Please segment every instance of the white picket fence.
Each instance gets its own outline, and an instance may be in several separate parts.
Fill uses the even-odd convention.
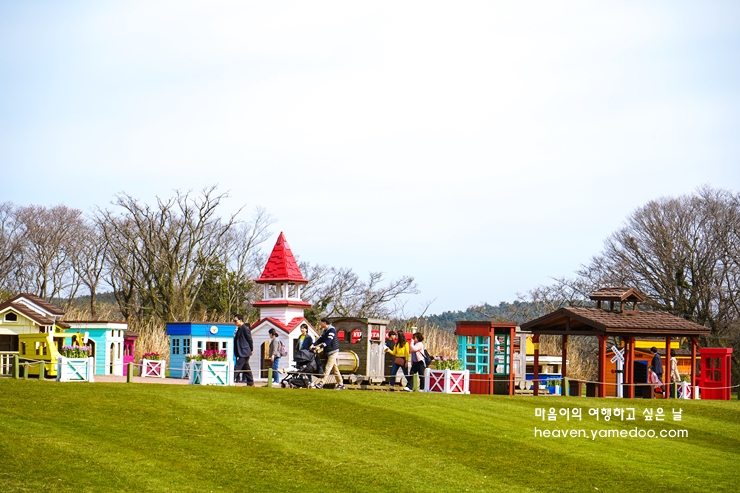
[[[70,382],[79,381],[94,382],[94,357],[84,358],[67,358],[60,355],[57,365],[57,381],[62,382]]]
[[[12,376],[13,355],[18,355],[18,352],[0,352],[0,376]]]

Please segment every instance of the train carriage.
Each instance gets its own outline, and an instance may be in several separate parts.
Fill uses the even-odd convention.
[[[390,374],[390,363],[384,352],[388,320],[371,318],[342,317],[329,319],[337,331],[340,352],[338,357],[339,369],[345,379],[352,383],[378,384],[385,382],[385,376]]]

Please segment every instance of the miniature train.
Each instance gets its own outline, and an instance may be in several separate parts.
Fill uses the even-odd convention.
[[[385,353],[388,320],[380,319],[344,317],[330,319],[337,332],[340,352],[338,358],[338,365],[344,379],[353,384],[381,384],[386,382],[391,372],[392,358]],[[411,340],[411,334],[406,332],[407,340]]]

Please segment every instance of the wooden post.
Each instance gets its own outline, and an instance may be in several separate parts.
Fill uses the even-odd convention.
[[[18,380],[19,376],[19,358],[17,354],[13,354],[13,378]]]
[[[488,366],[489,369],[487,385],[488,394],[493,396],[495,387],[494,378],[494,371],[495,367],[493,359],[495,358],[492,356]],[[493,327],[489,327],[488,344],[491,356],[492,355],[494,354],[495,334],[495,330]]]
[[[607,335],[601,335],[597,336],[599,340],[599,378],[598,376],[599,384],[598,382],[599,395],[598,396],[602,398],[606,396],[606,382],[605,384],[606,376],[606,345]]]
[[[127,365],[127,383],[132,383],[133,381],[133,371],[134,371],[132,362],[128,362]]]
[[[419,390],[420,382],[419,375],[418,373],[414,373],[413,378],[413,382],[412,387],[414,392],[418,392]]]
[[[271,388],[272,386],[273,376],[273,372],[272,368],[268,368],[267,374],[267,378],[268,382],[267,383],[267,387]]]
[[[535,334],[532,339],[533,343],[534,353],[533,381],[533,395],[538,397],[539,393],[539,334]],[[526,368],[525,370],[525,376],[526,374]]]
[[[42,362],[40,362],[39,365],[39,381],[44,381],[45,379],[45,364]]]
[[[562,346],[561,373],[562,377],[561,393],[564,397],[568,395],[567,372],[567,347],[568,335],[562,335],[562,340],[561,338]],[[565,323],[569,325],[569,321]],[[566,319],[568,321],[570,320]]]
[[[516,329],[517,328],[513,327],[510,329],[509,340],[510,359],[509,366],[509,395],[511,396],[515,395],[515,385],[516,387],[514,368],[514,349],[513,351],[515,336],[516,338]],[[526,365],[525,363],[524,374],[524,378],[526,379]],[[490,392],[493,393],[493,387]],[[525,361],[526,363],[526,354],[525,356]],[[526,347],[524,349],[526,352]],[[522,349],[520,347],[520,352]]]
[[[626,363],[625,371],[630,376],[625,379],[628,386],[627,388],[628,392],[627,394],[628,398],[635,398],[635,392],[634,361],[634,336],[627,337],[628,350],[624,352],[626,352]]]
[[[24,368],[24,379],[26,379],[27,380],[29,376],[29,372],[30,368],[28,363],[25,363]]]

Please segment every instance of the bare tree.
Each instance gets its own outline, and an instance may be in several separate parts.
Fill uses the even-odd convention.
[[[624,227],[606,239],[604,252],[578,272],[579,277],[594,285],[629,285],[639,289],[649,297],[646,304],[655,309],[664,310],[717,330],[729,318],[737,318],[738,312],[732,308],[732,300],[738,286],[734,283],[732,261],[738,245],[732,234],[737,214],[736,198],[729,192],[702,186],[695,195],[655,200],[638,209],[628,218]]]
[[[94,222],[91,224],[85,224],[81,226],[80,233],[81,238],[78,243],[78,247],[72,257],[72,267],[80,281],[89,290],[90,296],[90,314],[93,319],[97,318],[96,307],[96,297],[98,288],[103,278],[106,266],[106,253],[108,244],[101,230],[101,224]]]
[[[123,210],[119,217],[110,211],[99,211],[98,222],[104,224],[104,235],[111,244],[112,282],[124,281],[128,287],[124,310],[130,312],[132,300],[140,304],[139,315],[145,317],[152,316],[162,321],[189,320],[205,277],[204,272],[213,262],[218,261],[223,239],[236,221],[236,213],[223,221],[214,213],[227,194],[216,194],[214,186],[202,191],[199,197],[192,198],[189,192],[176,191],[175,197],[165,200],[158,198],[156,207],[141,203],[127,194],[119,194],[114,204]],[[130,261],[134,265],[124,265]]]
[[[522,298],[539,306],[546,312],[565,306],[589,306],[588,294],[601,287],[624,285],[637,288],[647,296],[645,307],[665,311],[712,328],[712,334],[705,342],[723,345],[738,345],[740,341],[740,309],[738,297],[740,276],[740,196],[729,191],[703,186],[691,195],[653,200],[633,212],[626,220],[624,226],[605,239],[603,252],[578,270],[575,277],[555,279],[553,285],[537,287]],[[584,348],[584,354],[590,354],[588,348]]]
[[[70,265],[70,254],[76,247],[75,243],[79,240],[79,231],[83,224],[82,211],[61,205],[50,208],[32,205],[18,208],[15,216],[21,228],[21,233],[26,239],[22,253],[22,284],[40,297],[50,300],[74,293],[79,286]]]
[[[259,248],[269,237],[269,228],[276,220],[263,208],[257,206],[250,221],[239,223],[224,236],[223,247],[220,253],[221,262],[227,269],[228,274],[225,278],[223,284],[225,305],[224,310],[227,317],[237,312],[246,312],[250,303],[261,299],[259,290],[254,289],[252,280],[259,276],[260,271],[266,260]]]
[[[403,306],[398,304],[403,295],[419,293],[413,277],[405,276],[385,284],[382,272],[370,272],[367,281],[363,281],[349,268],[334,268],[325,266],[302,264],[302,270],[309,273],[309,282],[304,291],[305,299],[314,303],[322,314],[338,316],[350,316],[367,318],[378,317],[389,317],[402,310]]]
[[[143,275],[140,271],[139,265],[136,261],[138,245],[134,230],[133,221],[129,218],[119,217],[109,213],[98,211],[96,217],[97,225],[106,244],[105,257],[105,274],[107,283],[111,286],[120,310],[125,319],[131,321],[142,324],[147,317],[141,300],[140,291],[145,289]]]
[[[20,224],[16,221],[15,206],[10,202],[0,203],[0,289],[10,293],[21,290],[16,281],[18,273],[21,266],[20,260],[22,254],[24,239],[22,235]]]

